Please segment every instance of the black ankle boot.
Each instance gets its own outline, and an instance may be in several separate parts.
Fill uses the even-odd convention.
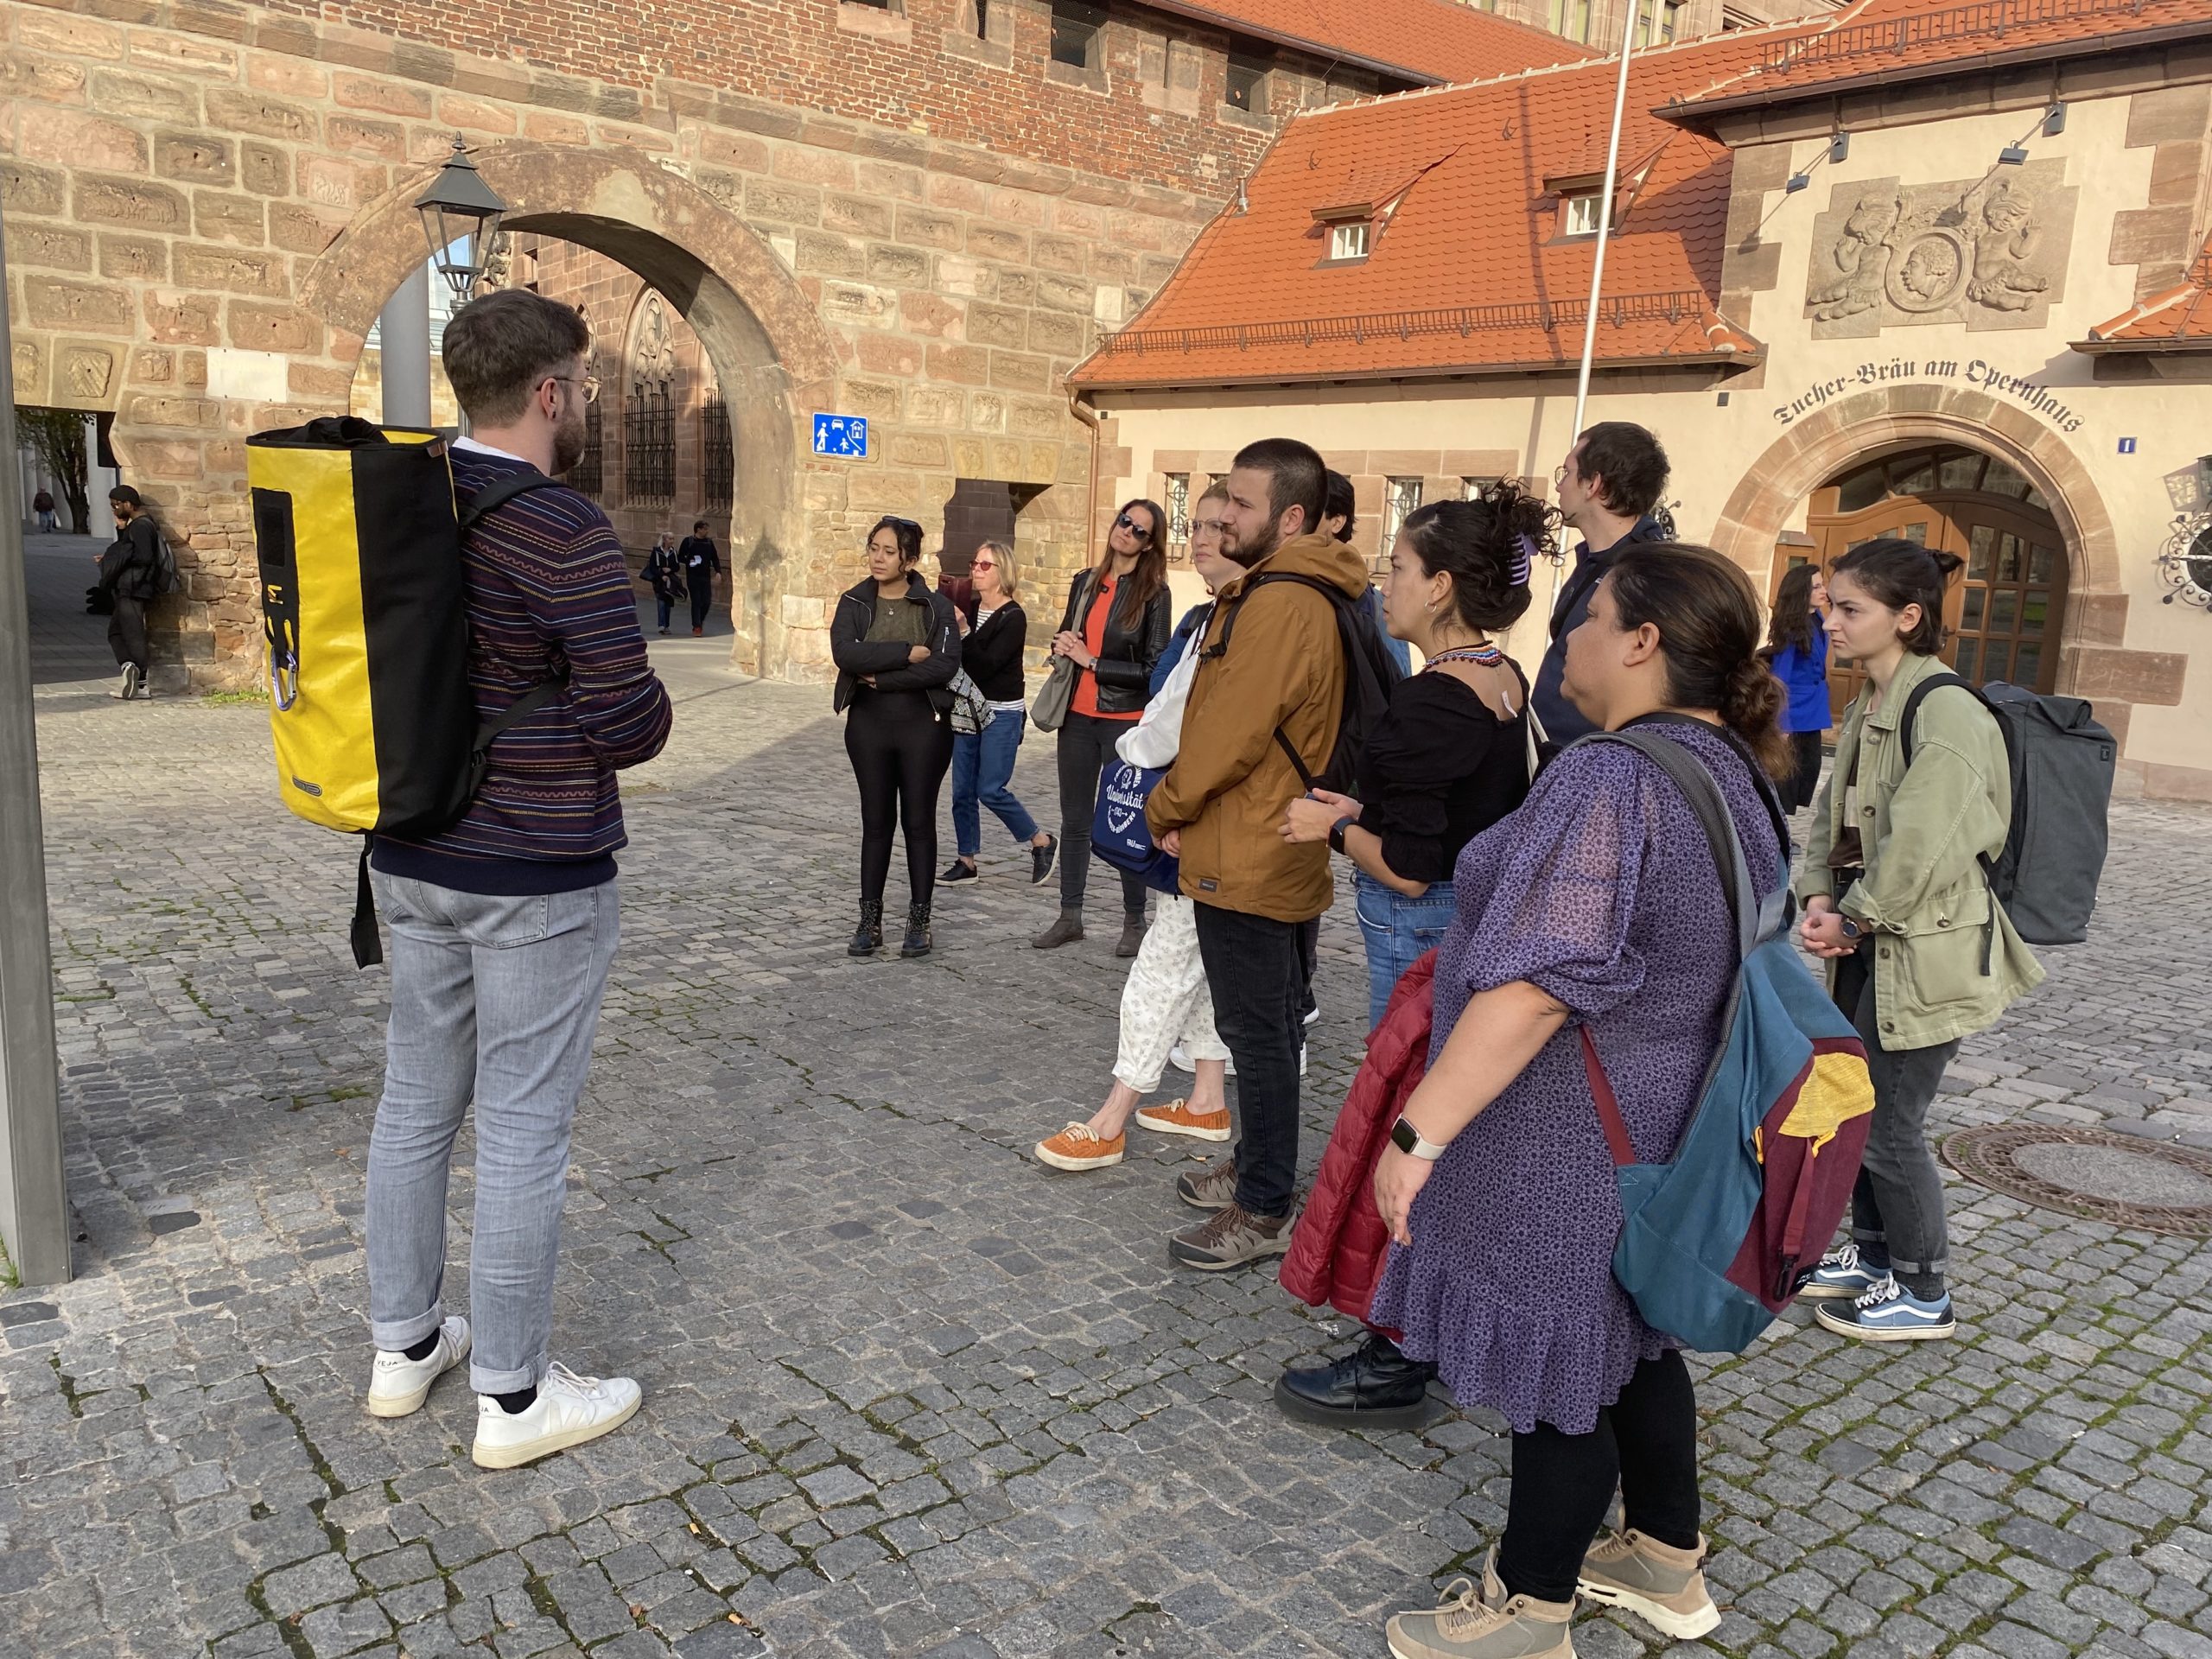
[[[928,955],[931,949],[931,937],[930,925],[931,906],[928,903],[910,904],[906,932],[899,953],[904,958],[917,958]]]
[[[1354,1352],[1316,1370],[1286,1371],[1274,1387],[1275,1403],[1289,1416],[1306,1421],[1342,1427],[1395,1428],[1416,1427],[1427,1414],[1427,1383],[1437,1374],[1434,1363],[1408,1360],[1388,1337],[1375,1332]]]
[[[861,904],[861,919],[847,950],[849,957],[858,957],[869,956],[880,949],[883,942],[882,924],[883,906],[880,901],[862,900]]]

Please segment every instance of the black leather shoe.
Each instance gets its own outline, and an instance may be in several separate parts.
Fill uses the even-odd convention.
[[[861,919],[848,948],[849,956],[857,957],[870,956],[882,946],[882,906],[880,901],[862,900],[861,904]]]
[[[901,958],[912,959],[927,956],[932,948],[931,925],[931,906],[927,904],[910,905],[906,930],[899,950]]]
[[[1342,1428],[1377,1429],[1410,1428],[1420,1424],[1431,1412],[1426,1388],[1437,1373],[1433,1363],[1408,1360],[1389,1338],[1375,1332],[1356,1351],[1321,1368],[1285,1372],[1274,1387],[1274,1400],[1286,1414],[1300,1421]]]

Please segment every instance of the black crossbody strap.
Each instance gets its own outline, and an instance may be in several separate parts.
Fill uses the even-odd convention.
[[[524,493],[556,485],[558,480],[533,469],[508,475],[477,492],[458,510],[457,519],[460,529],[465,533],[495,508]]]

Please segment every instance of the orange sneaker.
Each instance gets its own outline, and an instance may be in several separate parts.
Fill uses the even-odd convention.
[[[1072,1121],[1059,1133],[1039,1143],[1033,1150],[1039,1161],[1062,1170],[1079,1172],[1106,1167],[1122,1161],[1127,1135],[1117,1135],[1109,1140],[1102,1139],[1084,1123]]]
[[[1193,1111],[1186,1100],[1179,1098],[1163,1105],[1140,1108],[1135,1116],[1141,1127],[1161,1132],[1186,1135],[1211,1141],[1226,1141],[1231,1137],[1230,1114],[1226,1107],[1210,1112]]]

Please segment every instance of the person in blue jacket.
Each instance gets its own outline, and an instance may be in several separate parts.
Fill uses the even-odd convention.
[[[1827,682],[1828,637],[1824,625],[1827,604],[1826,587],[1819,569],[1808,563],[1793,568],[1783,578],[1773,608],[1764,653],[1787,697],[1780,728],[1789,736],[1795,763],[1792,775],[1780,789],[1784,806],[1793,811],[1812,804],[1821,768],[1822,739],[1833,722]]]

